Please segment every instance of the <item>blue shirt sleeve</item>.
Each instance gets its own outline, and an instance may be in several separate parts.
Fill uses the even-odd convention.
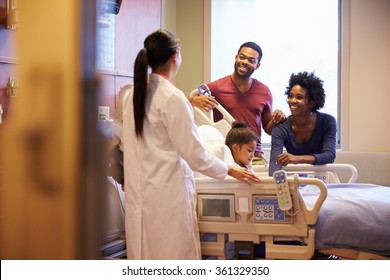
[[[289,121],[285,121],[285,122],[274,127],[271,134],[271,149],[269,165],[269,176],[272,176],[275,171],[279,170],[283,167],[282,166],[277,164],[276,160],[279,155],[283,153],[283,149],[285,140],[286,139],[288,138],[285,127],[288,126]]]
[[[320,165],[329,163],[333,163],[336,157],[336,146],[337,124],[335,118],[332,116],[324,113],[323,118],[320,123],[319,121],[320,128],[322,132],[322,152],[313,154],[316,159],[314,165]]]

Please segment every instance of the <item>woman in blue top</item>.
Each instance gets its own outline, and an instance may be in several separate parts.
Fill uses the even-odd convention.
[[[286,121],[276,126],[272,132],[271,151],[269,171],[269,175],[272,176],[274,172],[289,164],[297,164],[302,163],[318,165],[330,163],[334,162],[336,155],[336,140],[337,126],[335,118],[328,114],[317,111],[325,105],[325,92],[323,86],[323,81],[314,75],[314,73],[302,72],[296,74],[292,74],[290,78],[288,87],[286,89],[287,101],[290,108],[291,114]],[[285,146],[286,152],[282,151]]]

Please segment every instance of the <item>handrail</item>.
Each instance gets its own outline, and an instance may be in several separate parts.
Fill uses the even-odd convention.
[[[306,171],[313,172],[332,172],[336,173],[336,171],[348,171],[352,174],[348,182],[349,183],[354,183],[357,181],[358,175],[358,171],[354,166],[350,164],[337,163],[333,163],[331,164],[318,165],[302,164],[291,164],[283,167],[283,169],[287,172],[308,172]],[[266,166],[260,166],[257,165],[253,166],[255,173],[264,172],[268,172],[268,167]]]
[[[235,120],[233,117],[222,105],[218,104],[215,108],[216,109],[222,114],[223,118],[224,119],[231,125]],[[199,114],[203,114],[212,122],[214,122],[213,111],[205,112],[203,110],[197,109],[199,110],[195,112]],[[190,93],[190,97],[196,96],[198,94],[198,90],[196,89],[195,89]]]

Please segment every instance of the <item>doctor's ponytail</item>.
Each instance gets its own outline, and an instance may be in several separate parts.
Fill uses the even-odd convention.
[[[147,80],[148,62],[147,51],[144,47],[138,54],[135,61],[134,68],[134,88],[133,103],[134,111],[135,131],[137,137],[142,136],[143,130],[143,123],[145,116],[145,108],[146,96]]]
[[[137,137],[142,137],[143,133],[143,125],[145,117],[145,106],[147,95],[148,65],[152,67],[152,69],[167,62],[173,53],[179,49],[179,41],[171,31],[161,29],[154,32],[147,36],[144,42],[144,48],[140,50],[136,58],[134,66],[134,85],[133,106],[134,110],[135,132]]]

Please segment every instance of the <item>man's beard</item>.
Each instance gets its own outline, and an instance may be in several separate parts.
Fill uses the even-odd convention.
[[[248,78],[253,74],[254,70],[255,69],[244,67],[246,66],[241,66],[243,67],[248,70],[247,71],[245,74],[243,74],[238,71],[239,65],[238,67],[238,63],[235,63],[234,65],[235,73],[239,76],[243,78]]]

